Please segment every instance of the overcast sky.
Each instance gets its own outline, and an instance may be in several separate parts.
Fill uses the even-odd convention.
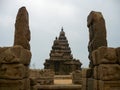
[[[14,26],[17,13],[19,8],[23,6],[25,6],[28,11],[29,15],[29,23],[31,34],[31,42],[30,40],[32,54],[31,65],[32,68],[44,68],[43,64],[45,61],[45,59],[49,58],[49,54],[54,41],[56,36],[59,36],[60,31],[62,26],[63,26],[65,33],[72,51],[73,57],[80,60],[83,64],[82,67],[88,67],[89,62],[88,57],[88,49],[87,49],[89,38],[89,34],[87,26],[87,17],[92,10],[102,12],[106,22],[108,47],[119,47],[120,45],[120,0],[0,0],[0,47],[4,47],[11,46],[13,45],[14,37]]]

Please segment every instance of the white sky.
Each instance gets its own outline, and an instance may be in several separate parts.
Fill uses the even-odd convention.
[[[119,24],[120,18],[120,0],[0,0],[0,45],[1,47],[6,46],[11,46],[13,45],[14,37],[14,25],[16,16],[19,8],[23,6],[25,6],[28,11],[29,15],[29,19],[31,35],[31,42],[30,40],[31,46],[32,56],[31,63],[31,67],[36,68],[44,68],[43,64],[45,61],[45,59],[49,58],[49,54],[54,40],[57,35],[58,37],[61,27],[63,26],[72,51],[73,57],[80,60],[83,64],[82,67],[88,67],[89,60],[88,59],[88,52],[87,45],[88,47],[89,34],[87,26],[87,17],[92,10],[94,11],[98,11],[102,12],[106,22],[107,34],[108,46],[111,47],[119,47],[120,45],[120,30],[119,32],[120,26],[120,22]]]

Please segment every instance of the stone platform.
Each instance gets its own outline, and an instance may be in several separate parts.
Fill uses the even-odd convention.
[[[34,90],[81,90],[81,85],[36,85],[35,87],[34,85]]]

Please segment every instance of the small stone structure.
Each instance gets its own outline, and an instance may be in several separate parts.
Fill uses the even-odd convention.
[[[92,11],[89,15],[87,19],[87,25],[89,29],[89,40],[88,49],[89,53],[90,65],[88,65],[92,68],[93,67],[93,63],[91,55],[93,51],[97,49],[99,47],[103,46],[107,46],[106,33],[105,21],[101,12],[98,12]]]
[[[27,8],[23,7],[19,9],[18,14],[16,19],[15,36],[15,43],[13,47],[0,47],[0,90],[30,90],[29,72],[29,66],[31,58],[31,53],[29,49],[30,49],[29,41],[30,41],[30,32],[28,28],[29,28],[28,18],[28,14],[26,9]],[[28,39],[29,36],[29,40]],[[27,48],[28,46],[29,48]]]
[[[30,75],[29,79],[30,77],[31,90],[38,90],[37,87],[41,85],[53,85],[54,83],[54,72],[52,70],[48,69],[41,70],[37,69],[31,69],[30,71]]]
[[[81,69],[81,65],[82,65],[80,61],[75,59],[73,59],[73,57],[71,53],[70,47],[69,46],[68,41],[65,35],[65,32],[64,32],[62,27],[60,34],[58,38],[56,38],[53,44],[52,49],[50,53],[50,59],[46,59],[46,60],[44,64],[44,68],[46,69],[50,69],[54,70],[55,74],[58,75],[67,75],[71,73],[76,70],[80,70]]]

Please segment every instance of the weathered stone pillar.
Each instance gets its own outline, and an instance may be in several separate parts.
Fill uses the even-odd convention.
[[[30,86],[29,73],[29,66],[31,58],[31,53],[29,49],[30,49],[29,40],[30,42],[30,35],[28,19],[28,14],[26,9],[24,8],[26,7],[23,7],[19,9],[18,14],[16,19],[15,32],[15,39],[14,46],[12,47],[6,47],[0,48],[0,90],[30,90]]]
[[[25,7],[23,7],[19,9],[16,19],[15,28],[15,34],[14,41],[14,45],[19,45],[26,49],[30,50],[30,43],[29,45],[30,37],[29,22],[29,18],[28,13]]]
[[[89,40],[88,49],[89,53],[90,65],[89,65],[92,69],[93,65],[93,61],[91,56],[92,52],[98,48],[99,47],[103,46],[107,46],[106,33],[105,21],[101,13],[102,12],[98,12],[92,11],[89,15],[87,19],[87,25],[89,29]]]

